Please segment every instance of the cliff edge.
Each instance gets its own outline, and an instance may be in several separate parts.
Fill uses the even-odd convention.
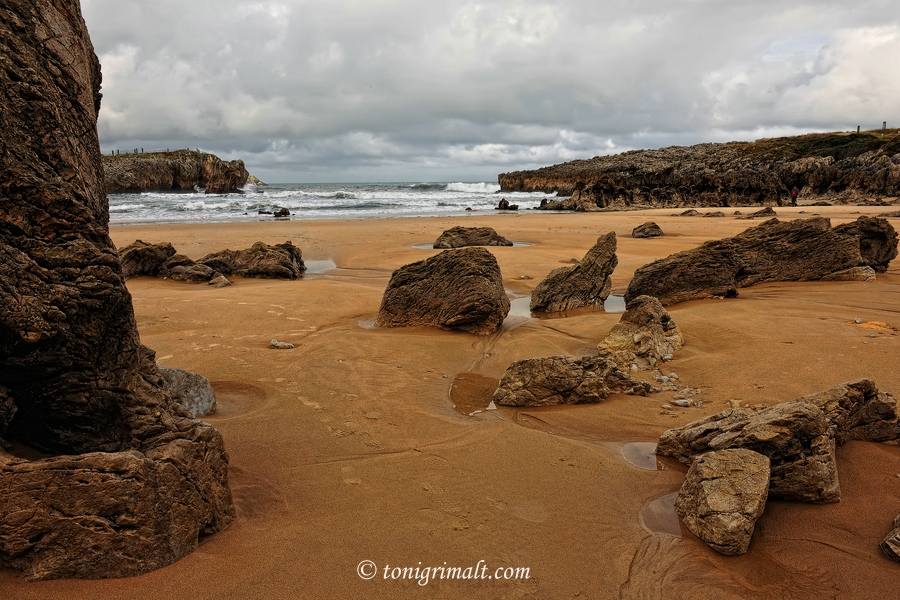
[[[233,193],[248,182],[249,174],[242,160],[224,161],[212,154],[189,150],[179,150],[171,152],[158,152],[109,156],[103,154],[102,163],[105,175],[105,193],[137,193],[147,191],[192,191],[196,188],[203,188],[208,193]]]
[[[790,201],[790,189],[799,187],[804,204],[818,200],[840,203],[878,200],[900,196],[900,128],[856,133],[829,133],[757,140],[753,142],[712,143],[625,152],[621,154],[574,161],[533,170],[499,174],[501,192],[527,191],[554,192],[565,199],[547,202],[541,209],[595,211],[604,208],[650,207],[781,205]]]

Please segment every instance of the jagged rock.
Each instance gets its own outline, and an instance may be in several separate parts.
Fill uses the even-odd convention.
[[[165,242],[157,244],[147,243],[137,239],[135,242],[119,250],[123,273],[126,279],[142,275],[157,276],[162,265],[171,257],[177,253],[171,243]]]
[[[493,396],[495,404],[510,406],[545,406],[549,405],[591,403],[604,400],[612,393],[645,395],[654,390],[649,383],[636,380],[620,370],[613,361],[603,357],[591,357],[577,358],[566,356],[557,356],[517,361],[508,367]]]
[[[30,461],[0,452],[0,566],[23,570],[28,578],[80,577],[101,578],[143,573],[176,561],[197,547],[198,537],[222,530],[235,516],[227,475],[227,456],[220,434],[212,427],[194,419],[166,393],[151,350],[141,346],[119,255],[108,236],[108,217],[96,124],[100,101],[100,72],[77,1],[31,2],[0,0],[0,134],[3,146],[0,164],[0,283],[0,384],[16,408],[5,437],[56,456]]]
[[[634,228],[632,232],[632,238],[647,238],[663,236],[665,235],[659,226],[654,222],[647,222]]]
[[[896,211],[894,211],[886,213],[881,214],[880,216],[883,217],[887,217],[896,218],[900,217],[900,210]]]
[[[167,260],[159,269],[158,276],[175,281],[190,282],[194,283],[203,282],[208,282],[214,277],[215,273],[213,269],[206,265],[197,263],[184,255],[176,254]]]
[[[504,237],[499,235],[493,228],[487,227],[465,227],[457,226],[445,231],[434,241],[433,248],[438,249],[446,249],[470,246],[511,246],[514,244]]]
[[[764,511],[769,489],[770,471],[770,460],[764,455],[745,449],[727,449],[698,456],[692,463],[675,503],[676,511],[688,529],[718,552],[727,555],[739,555],[747,552],[757,520]]]
[[[302,258],[301,250],[293,245],[289,240],[282,244],[268,245],[261,242],[254,243],[251,248],[237,251],[225,250],[207,255],[196,262],[225,275],[236,275],[246,277],[296,279],[307,270]]]
[[[213,285],[218,288],[230,286],[232,285],[232,282],[228,280],[225,276],[220,275],[212,278],[208,283],[208,285]]]
[[[835,460],[835,439],[829,435],[829,424],[822,410],[813,403],[803,400],[795,400],[760,410],[729,409],[690,423],[680,428],[668,430],[661,436],[655,454],[672,457],[687,465],[691,464],[696,456],[711,451],[732,448],[745,448],[767,456],[771,462],[770,496],[774,498],[821,503],[840,501],[840,491]]]
[[[833,229],[836,233],[858,239],[860,252],[866,265],[872,267],[876,272],[884,273],[892,260],[898,256],[898,234],[891,224],[883,218],[876,218],[865,216],[861,216],[854,222],[839,225]]]
[[[883,257],[889,256],[891,247],[896,252],[896,238],[884,241],[877,252],[860,253],[863,247],[875,247],[878,243],[869,241],[869,232],[882,230],[868,226],[857,228],[858,238],[848,228],[832,229],[828,219],[816,217],[785,222],[771,219],[732,238],[707,242],[694,249],[677,253],[637,269],[625,295],[626,302],[640,295],[656,296],[665,305],[696,299],[737,296],[737,288],[772,281],[814,281],[857,267],[883,265]]]
[[[206,193],[231,193],[247,183],[249,175],[242,160],[223,161],[213,154],[188,150],[179,150],[172,152],[154,152],[138,154],[121,154],[114,156],[103,155],[102,159],[107,193],[137,193],[149,191],[192,191],[203,187]]]
[[[797,400],[810,402],[821,408],[829,424],[829,432],[839,447],[849,440],[857,440],[879,442],[891,441],[900,439],[900,423],[898,419],[896,401],[890,393],[878,391],[873,381],[866,379],[841,384],[830,389],[803,397]]]
[[[570,267],[561,267],[554,270],[534,288],[530,305],[530,311],[558,312],[586,306],[593,306],[602,309],[604,302],[611,292],[611,282],[610,277],[618,262],[616,254],[616,233],[610,232],[598,238],[597,242],[577,265]]]
[[[893,520],[893,529],[884,540],[880,543],[880,547],[885,555],[896,561],[900,561],[900,515]]]
[[[689,209],[681,213],[672,216],[701,216],[701,214],[698,210],[694,209]]]
[[[768,218],[777,216],[777,214],[772,207],[767,207],[762,209],[748,214],[746,218],[754,218],[763,217]]]
[[[724,212],[720,211],[715,211],[707,213],[702,216],[706,218],[709,217],[716,218],[720,217],[724,217],[726,216]]]
[[[670,360],[674,352],[682,347],[683,343],[682,333],[675,322],[657,299],[649,296],[639,296],[627,304],[626,309],[619,321],[598,346],[599,355],[612,359],[620,368],[627,369],[634,363],[639,369],[646,370],[656,369],[660,361]]]
[[[273,338],[270,342],[269,347],[273,349],[293,349],[294,345],[291,343],[280,341]]]
[[[291,214],[288,208],[282,208],[272,214],[276,218],[284,218],[288,217]]]
[[[487,335],[498,330],[510,310],[510,303],[505,293],[499,266],[494,256],[484,248],[473,247],[447,250],[425,260],[406,265],[394,271],[383,297],[376,323],[378,327],[401,327],[422,325],[444,329],[459,329],[479,335]]]
[[[202,375],[180,369],[157,366],[165,381],[165,390],[172,398],[176,402],[191,413],[196,419],[216,412],[217,400],[213,389],[208,379]]]
[[[854,134],[840,132],[717,144],[706,144],[636,151],[575,161],[528,171],[504,173],[498,177],[502,192],[555,192],[560,196],[574,196],[577,191],[581,205],[599,208],[716,206],[720,207],[780,205],[790,201],[789,192],[794,186],[802,188],[805,202],[827,199],[837,203],[855,202],[861,199],[900,196],[900,156],[897,152],[899,134],[879,131]],[[554,201],[546,203],[546,208],[557,210]]]
[[[497,208],[497,210],[518,210],[518,204],[511,204],[504,198],[499,201]]]

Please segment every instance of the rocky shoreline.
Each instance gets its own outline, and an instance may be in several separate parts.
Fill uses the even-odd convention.
[[[250,176],[242,160],[224,161],[210,153],[183,149],[174,151],[108,155],[102,156],[102,165],[105,177],[105,190],[107,194],[137,193],[149,191],[193,191],[203,188],[209,194],[233,193],[248,182]]]
[[[830,133],[758,140],[753,142],[706,143],[687,147],[676,146],[654,150],[641,150],[554,165],[534,170],[503,173],[498,176],[501,192],[556,192],[561,200],[545,202],[540,208],[546,210],[594,211],[608,209],[698,206],[742,206],[783,205],[790,202],[790,190],[795,186],[801,190],[801,203],[807,204],[819,201],[840,204],[854,203],[893,202],[900,193],[900,129],[854,133]]]

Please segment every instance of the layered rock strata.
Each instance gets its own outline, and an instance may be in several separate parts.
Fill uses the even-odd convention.
[[[192,192],[202,188],[208,194],[236,193],[248,182],[249,174],[242,160],[224,161],[212,154],[188,150],[178,150],[173,152],[159,152],[110,156],[104,155],[101,160],[105,176],[105,188],[107,193],[137,193],[151,191]]]
[[[855,227],[832,228],[829,219],[818,217],[784,222],[771,219],[734,237],[707,242],[694,249],[677,253],[645,265],[637,270],[625,294],[626,302],[643,294],[657,297],[665,306],[689,300],[717,297],[736,297],[738,288],[765,282],[782,281],[805,281],[853,277],[866,281],[869,275],[865,267],[882,271],[897,254],[897,236],[888,222],[879,218],[860,217]]]
[[[659,300],[650,296],[638,296],[626,305],[626,309],[619,321],[598,346],[599,355],[610,358],[623,369],[635,368],[642,370],[650,370],[658,368],[659,363],[671,360],[674,352],[683,346],[683,335],[676,323],[662,305]]]
[[[499,330],[510,309],[510,302],[505,293],[499,266],[494,256],[484,248],[473,247],[446,250],[428,259],[403,266],[394,272],[385,291],[375,324],[379,327],[429,326],[444,329],[458,329],[479,335],[488,335]]]
[[[642,224],[634,228],[632,232],[632,238],[648,238],[664,236],[665,235],[659,226],[659,225],[651,221]]]
[[[9,421],[5,437],[51,455],[34,462],[0,451],[0,566],[17,568],[33,579],[61,577],[113,577],[138,574],[169,564],[195,549],[200,536],[220,531],[235,517],[227,475],[228,456],[217,430],[193,418],[166,393],[151,350],[141,346],[119,256],[108,235],[108,214],[96,127],[100,98],[100,71],[76,0],[34,3],[15,0],[0,0],[0,141],[0,197],[0,381],[3,421]]]
[[[297,279],[307,270],[302,258],[302,251],[291,242],[287,241],[281,244],[269,245],[259,242],[254,243],[250,248],[237,251],[225,250],[207,255],[197,261],[198,264],[207,266],[217,272],[226,275],[235,275],[246,277]]]
[[[611,232],[597,238],[597,242],[577,265],[557,268],[547,275],[532,292],[530,310],[544,312],[560,312],[577,308],[591,306],[602,309],[605,301],[611,293],[612,286],[610,277],[618,263],[616,252],[616,234]]]

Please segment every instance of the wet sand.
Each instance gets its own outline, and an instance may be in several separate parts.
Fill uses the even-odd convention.
[[[320,269],[299,281],[236,279],[234,286],[220,289],[147,278],[128,281],[143,343],[156,350],[159,364],[203,373],[212,381],[219,399],[219,412],[206,418],[222,432],[231,458],[230,476],[239,518],[224,532],[203,540],[197,552],[174,564],[143,576],[121,580],[26,582],[11,571],[0,571],[0,596],[10,599],[97,598],[665,598],[886,598],[895,596],[900,565],[884,557],[877,546],[900,511],[900,446],[851,442],[837,452],[843,501],[825,506],[769,501],[746,556],[722,557],[671,520],[671,495],[679,489],[686,468],[668,459],[647,462],[645,447],[625,444],[655,441],[663,431],[726,408],[730,401],[771,405],[867,376],[881,389],[900,396],[900,260],[874,282],[773,283],[742,289],[737,299],[687,302],[668,309],[685,334],[685,346],[665,368],[702,393],[703,406],[663,410],[672,393],[644,397],[615,396],[597,405],[474,412],[489,403],[490,386],[514,360],[560,354],[589,355],[620,314],[577,310],[567,318],[539,319],[517,312],[498,334],[484,337],[424,328],[378,329],[371,327],[392,270],[438,252],[423,247],[453,225],[490,226],[509,239],[533,245],[493,247],[510,297],[526,297],[549,271],[584,255],[602,232],[617,232],[619,265],[613,276],[613,292],[623,293],[635,269],[656,258],[737,233],[760,222],[725,218],[678,217],[661,210],[569,215],[532,213],[413,219],[113,226],[110,234],[119,247],[135,241],[168,242],[193,259],[216,250],[292,240]],[[493,579],[415,581],[391,579],[394,567],[475,567]],[[781,218],[828,215],[834,225],[892,208],[801,207],[776,209]],[[654,239],[631,239],[631,229],[652,219],[669,235]],[[494,579],[498,567],[529,568],[528,580]],[[375,578],[362,580],[357,566],[366,559],[376,564]],[[271,338],[295,343],[294,350],[269,350]]]

